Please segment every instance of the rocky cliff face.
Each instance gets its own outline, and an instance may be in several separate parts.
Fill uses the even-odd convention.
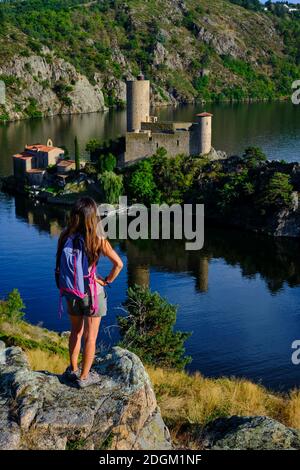
[[[1,5],[8,11],[0,31],[0,76],[7,84],[8,101],[6,106],[0,106],[0,121],[32,117],[37,112],[43,115],[90,112],[104,109],[103,92],[107,106],[123,105],[125,101],[125,80],[136,77],[141,69],[152,82],[152,104],[165,105],[213,100],[242,100],[265,99],[291,95],[291,82],[299,76],[295,57],[290,56],[296,47],[290,48],[285,45],[285,35],[280,33],[278,19],[269,13],[249,11],[225,0],[159,0],[155,2],[134,1],[112,2],[107,1],[95,2],[83,1],[79,7],[75,1],[72,8],[65,8],[64,2],[54,4],[28,1],[25,6]]]
[[[140,360],[134,354],[120,348],[114,348],[105,356],[97,355],[95,368],[103,378],[101,383],[83,390],[79,390],[62,381],[62,377],[45,372],[35,372],[30,369],[25,355],[19,347],[6,348],[4,343],[0,341],[0,449],[35,449],[39,450],[50,449],[56,450],[73,449],[101,449],[130,450],[170,449],[171,445],[169,433],[162,419],[149,378]]]
[[[40,56],[38,55],[32,55],[28,57],[15,57],[10,61],[0,66],[0,76],[9,77],[13,77],[14,83],[12,87],[7,89],[5,108],[10,120],[17,120],[26,117],[37,117],[34,114],[38,113],[44,116],[52,116],[58,114],[75,114],[101,111],[105,109],[104,99],[101,87],[101,83],[97,82],[93,86],[89,81],[86,76],[82,75],[76,71],[75,67],[66,61],[51,54],[49,50],[44,51],[49,55]]]

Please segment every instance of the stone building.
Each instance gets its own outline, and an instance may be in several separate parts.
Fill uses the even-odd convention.
[[[153,155],[159,147],[164,147],[170,156],[174,156],[181,154],[196,156],[208,154],[211,152],[212,148],[211,142],[212,138],[212,114],[208,113],[203,113],[196,115],[195,122],[159,122],[156,116],[150,116],[150,82],[140,75],[137,80],[127,82],[127,120],[126,147],[122,164],[126,165],[136,161]]]
[[[56,165],[64,156],[64,150],[58,147],[53,146],[53,142],[49,139],[46,146],[42,144],[26,145],[22,153],[13,155],[13,162],[14,176],[21,179],[27,179],[28,183],[32,185],[39,185],[42,183],[47,167],[52,165]]]

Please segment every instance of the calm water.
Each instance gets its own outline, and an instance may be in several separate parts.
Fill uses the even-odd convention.
[[[229,154],[242,152],[249,144],[262,147],[270,159],[285,159],[289,161],[300,161],[300,106],[294,106],[290,102],[282,103],[232,104],[207,105],[205,109],[213,113],[213,144],[216,149],[226,150]],[[25,145],[31,143],[46,142],[48,138],[52,138],[55,145],[65,145],[72,154],[73,148],[74,136],[77,135],[83,153],[87,142],[92,138],[105,139],[118,136],[125,132],[126,122],[126,111],[121,111],[75,116],[66,116],[18,122],[0,126],[0,175],[9,175],[12,171],[11,155],[22,150]],[[193,120],[195,115],[204,110],[200,105],[174,108],[164,108],[155,112],[161,119],[170,120]]]
[[[175,242],[134,243],[130,241],[115,245],[123,260],[125,268],[109,292],[109,314],[103,321],[100,340],[106,344],[113,344],[118,338],[116,319],[126,295],[127,286],[139,281],[148,282],[151,289],[157,290],[171,302],[179,305],[176,328],[194,333],[186,343],[187,351],[193,358],[189,370],[199,370],[206,376],[233,375],[247,377],[278,390],[300,386],[300,368],[291,364],[291,343],[300,337],[300,258],[298,242],[275,240],[228,230],[206,229],[205,248],[198,253],[186,253],[183,243]],[[18,287],[27,306],[27,319],[34,324],[42,322],[47,328],[61,331],[69,328],[67,316],[59,320],[57,315],[58,297],[53,277],[54,261],[57,238],[67,218],[64,210],[34,204],[21,198],[13,198],[0,193],[0,297],[4,296],[14,288]],[[214,147],[232,153],[240,153],[247,145],[260,145],[271,158],[300,161],[300,108],[287,103],[271,104],[208,106],[207,110],[214,112]],[[125,112],[115,112],[72,117],[63,117],[15,123],[0,127],[0,174],[11,174],[11,155],[28,143],[44,141],[50,136],[57,145],[66,145],[71,151],[74,135],[78,135],[82,149],[90,138],[114,137],[125,131]],[[202,108],[192,107],[160,110],[160,116],[165,119],[190,119]],[[110,265],[104,259],[99,266],[100,274],[107,274]]]
[[[121,313],[120,307],[125,298],[127,286],[136,282],[148,282],[151,289],[158,291],[171,302],[179,305],[176,328],[194,333],[186,343],[187,351],[193,358],[189,370],[199,370],[207,376],[233,375],[247,377],[276,389],[286,389],[300,385],[300,368],[291,364],[291,343],[300,337],[300,258],[298,241],[280,241],[228,230],[210,229],[206,231],[205,249],[197,253],[187,253],[182,242],[125,242],[115,245],[124,262],[125,268],[109,292],[109,314],[102,323],[100,338],[105,345],[112,344],[119,338],[115,317]],[[65,221],[66,215],[63,210],[45,208],[19,198],[9,197],[0,193],[0,275],[1,297],[18,286],[27,307],[27,319],[34,324],[43,323],[47,328],[61,331],[70,328],[65,314],[60,321],[57,313],[58,295],[53,278],[54,258],[58,234]],[[106,275],[109,268],[108,262],[104,259],[100,262],[99,273]]]

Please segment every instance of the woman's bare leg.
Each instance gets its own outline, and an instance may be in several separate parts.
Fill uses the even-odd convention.
[[[84,325],[84,321],[82,316],[70,315],[71,327],[71,333],[69,339],[69,348],[70,362],[72,371],[78,371],[78,360],[80,352],[82,335],[83,335]]]
[[[84,349],[82,365],[81,379],[84,380],[86,379],[88,375],[94,359],[96,346],[96,342],[100,326],[101,318],[97,317],[84,317]]]

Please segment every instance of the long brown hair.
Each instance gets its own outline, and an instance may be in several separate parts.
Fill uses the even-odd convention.
[[[90,267],[93,263],[97,263],[103,249],[103,241],[99,236],[97,232],[97,225],[99,221],[97,214],[97,206],[94,200],[89,197],[82,197],[76,201],[71,211],[68,224],[65,230],[61,234],[58,243],[57,257],[62,251],[67,238],[73,234],[78,234],[82,235],[85,241],[85,248]]]

